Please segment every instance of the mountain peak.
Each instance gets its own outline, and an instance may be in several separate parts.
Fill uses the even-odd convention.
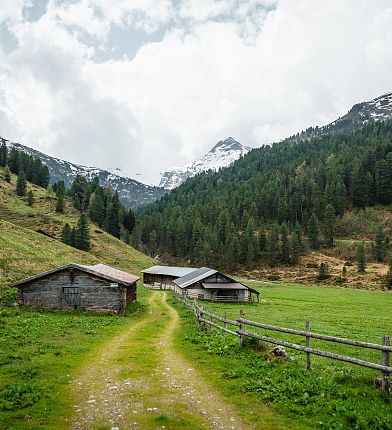
[[[229,137],[224,140],[219,141],[204,157],[191,163],[179,168],[167,169],[161,179],[160,187],[170,190],[175,188],[182,184],[185,180],[203,172],[211,170],[216,171],[220,168],[229,166],[240,157],[249,152],[251,148],[243,145],[231,137]]]

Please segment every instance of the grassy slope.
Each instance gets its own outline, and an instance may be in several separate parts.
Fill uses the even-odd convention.
[[[0,428],[25,429],[48,428],[66,428],[64,411],[71,403],[67,387],[69,375],[85,361],[90,353],[111,336],[128,327],[131,321],[129,317],[118,317],[85,313],[20,309],[0,309]],[[54,234],[58,237],[65,222],[76,224],[79,214],[71,206],[69,200],[64,214],[54,213],[55,199],[47,198],[45,190],[29,184],[35,196],[34,207],[27,206],[26,199],[17,198],[14,192],[16,179],[13,175],[11,184],[4,182],[0,168],[0,290],[14,281],[51,268],[71,262],[90,264],[101,262],[138,274],[142,269],[151,265],[151,259],[102,231],[97,226],[91,225],[92,249],[90,253],[79,251],[56,240],[35,232],[38,227]],[[140,312],[133,312],[129,308],[129,315],[133,318],[141,314],[146,300],[146,292],[139,287],[138,294],[140,304],[134,308]]]
[[[237,339],[229,335],[225,339],[219,334],[209,336],[195,330],[194,316],[177,305],[183,316],[183,329],[178,333],[177,346],[200,370],[208,362],[208,377],[230,398],[250,413],[254,404],[266,402],[286,414],[290,414],[297,420],[312,428],[329,429],[388,429],[392,428],[392,403],[384,399],[381,391],[375,388],[373,382],[378,373],[364,368],[313,356],[311,373],[305,370],[305,354],[291,350],[287,351],[297,362],[281,361],[262,351],[257,352],[250,346],[239,351]],[[248,319],[290,328],[304,329],[306,318],[312,322],[312,331],[343,337],[379,343],[383,335],[391,335],[392,321],[392,294],[388,293],[288,284],[250,284],[260,290],[262,302],[258,304],[212,304],[216,313],[223,316],[225,309],[229,317],[236,318],[242,308]],[[380,353],[338,344],[312,340],[312,346],[382,364]],[[269,336],[304,344],[303,338],[273,332],[263,331]]]
[[[45,189],[29,184],[29,189],[33,190],[35,201],[32,207],[27,206],[26,198],[18,198],[14,193],[16,177],[12,176],[12,183],[8,184],[2,178],[3,173],[0,168],[0,238],[2,246],[0,250],[0,264],[4,265],[1,273],[0,283],[9,283],[13,281],[49,268],[70,262],[81,263],[87,263],[102,262],[138,274],[142,269],[151,265],[153,260],[117,239],[104,232],[97,226],[92,224],[90,230],[92,241],[92,248],[89,253],[81,252],[34,231],[40,228],[60,238],[63,225],[67,222],[71,225],[76,225],[79,214],[72,206],[67,198],[65,213],[61,214],[55,212],[56,199],[52,197],[48,197]]]

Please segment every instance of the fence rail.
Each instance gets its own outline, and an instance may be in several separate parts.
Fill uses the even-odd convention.
[[[224,317],[217,315],[213,312],[207,311],[204,306],[200,307],[195,300],[191,301],[186,297],[177,294],[173,291],[173,296],[182,301],[185,306],[194,312],[200,327],[210,326],[239,338],[240,346],[242,346],[244,337],[247,337],[264,341],[273,344],[297,350],[306,353],[307,359],[307,368],[310,369],[311,362],[310,359],[311,354],[331,359],[350,363],[382,372],[382,378],[381,385],[384,392],[390,395],[391,389],[390,376],[392,372],[391,361],[391,356],[392,348],[390,345],[390,337],[385,335],[382,339],[382,344],[378,344],[354,340],[316,333],[310,332],[310,322],[306,321],[306,330],[299,330],[271,325],[245,319],[242,310],[240,316],[235,320],[227,318],[226,311]],[[364,348],[381,351],[381,364],[374,363],[363,360],[310,347],[310,339],[317,339],[329,342],[338,343]],[[275,338],[247,330],[246,326],[254,327],[271,331],[285,333],[306,338],[306,346]],[[234,326],[234,329],[227,328],[227,325]],[[218,323],[213,321],[223,322],[223,326]]]

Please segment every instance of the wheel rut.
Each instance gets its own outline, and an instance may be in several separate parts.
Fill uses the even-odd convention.
[[[214,389],[174,348],[173,344],[175,332],[179,325],[179,317],[177,312],[167,301],[167,293],[153,292],[149,301],[149,310],[143,319],[128,326],[126,330],[113,338],[93,354],[88,362],[74,375],[71,388],[74,401],[74,412],[69,424],[73,430],[100,430],[117,428],[121,430],[136,429],[214,429],[218,430],[235,429],[253,429],[236,414],[235,407],[225,401]]]

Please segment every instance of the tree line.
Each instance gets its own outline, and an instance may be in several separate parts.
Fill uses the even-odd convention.
[[[49,185],[50,177],[49,170],[47,166],[43,164],[39,158],[35,158],[22,151],[19,151],[13,147],[9,152],[4,140],[3,139],[0,149],[0,167],[6,167],[6,179],[10,177],[10,173],[18,175],[20,174],[28,181],[34,184],[45,188]]]
[[[289,264],[296,264],[299,248],[303,253],[306,246],[313,249],[333,245],[336,232],[336,219],[350,209],[392,203],[392,122],[379,122],[367,126],[355,132],[298,140],[288,139],[279,143],[253,150],[231,166],[216,173],[202,174],[186,182],[156,202],[141,209],[138,213],[139,220],[132,236],[132,243],[141,250],[153,254],[158,253],[192,261],[199,264],[209,264],[233,269],[239,264],[250,267],[262,259],[272,265],[282,262]]]

